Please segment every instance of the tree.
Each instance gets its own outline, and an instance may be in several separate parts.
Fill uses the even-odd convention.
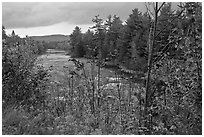
[[[174,22],[173,23],[172,19],[175,18],[171,9],[171,3],[164,3],[162,7],[161,6],[159,13],[160,11],[160,15],[158,15],[158,20],[157,31],[156,29],[157,33],[161,32],[160,33],[156,38],[155,36],[155,45],[158,45],[156,46],[155,46],[153,50],[154,50],[154,53],[153,58],[157,56],[165,46],[166,45],[169,43],[169,39],[168,39],[172,29],[175,27]]]
[[[83,57],[85,53],[84,50],[83,44],[82,37],[81,29],[77,26],[76,26],[73,32],[70,36],[70,43],[72,47],[71,49],[72,53],[72,56],[75,57]]]
[[[104,52],[107,52],[104,50],[106,50],[104,46],[104,41],[106,33],[106,26],[104,24],[103,19],[99,18],[99,15],[97,15],[97,17],[96,15],[94,19],[91,20],[95,23],[95,24],[96,25],[91,28],[95,30],[94,37],[95,37],[94,40],[95,38],[96,47],[98,51],[98,56],[99,62],[102,61]]]
[[[101,49],[102,51],[101,50],[102,54],[102,58],[105,59],[107,58],[109,51],[110,44],[110,40],[109,33],[108,33],[112,24],[112,17],[110,14],[107,18],[107,19],[104,24],[104,31],[105,29],[104,33],[105,35],[104,36],[104,40],[102,41],[104,41],[103,45]]]
[[[158,6],[158,2],[155,3],[154,16],[154,26],[151,27],[150,30],[148,41],[148,65],[147,78],[145,88],[146,88],[145,105],[144,111],[145,117],[148,117],[149,113],[149,107],[152,105],[151,100],[151,94],[150,89],[151,83],[150,85],[151,80],[151,76],[152,62],[153,49],[155,45],[155,36],[157,28],[158,14],[160,8]],[[145,124],[146,128],[147,127],[149,135],[151,133],[151,129],[152,125],[151,120],[147,120]]]
[[[84,34],[83,35],[83,42],[86,55],[84,55],[88,58],[94,57],[97,53],[96,52],[95,50],[94,52],[95,47],[94,40],[94,33],[88,29],[88,31]]]
[[[142,58],[144,57],[143,63],[143,64],[147,64],[145,63],[146,45],[148,32],[149,24],[149,18],[145,15],[147,14],[142,14],[138,9],[134,9],[133,12],[129,17],[126,22],[126,26],[125,24],[124,29],[123,35],[120,39],[119,48],[119,61],[124,63],[122,64],[130,69],[136,70],[144,70],[145,67],[138,62]],[[137,53],[137,57],[141,57],[136,59],[136,55]]]
[[[169,134],[169,132],[173,132],[173,134],[201,134],[202,130],[201,129],[201,101],[201,97],[202,93],[201,86],[201,58],[202,54],[201,52],[202,48],[201,35],[202,31],[201,26],[201,4],[192,2],[193,3],[186,3],[181,6],[181,11],[179,11],[172,16],[176,17],[175,22],[171,21],[173,25],[170,27],[166,27],[164,31],[160,30],[156,36],[161,37],[159,35],[166,36],[167,41],[159,44],[165,47],[171,42],[169,45],[173,48],[167,48],[160,51],[162,56],[155,64],[152,64],[151,79],[149,85],[149,90],[145,91],[149,93],[147,101],[148,101],[149,112],[152,117],[149,121],[160,128],[157,132],[162,132],[162,134]],[[173,49],[177,53],[173,56],[168,51]],[[154,51],[156,55],[159,52]],[[179,14],[184,10],[183,14]],[[165,35],[161,34],[165,32]],[[162,125],[158,124],[162,122]]]
[[[37,57],[35,53],[37,47],[33,41],[29,40],[29,38],[23,39],[17,36],[13,30],[12,36],[8,36],[5,40],[2,45],[2,92],[3,108],[14,105],[18,106],[22,105],[26,107],[31,108],[31,106],[36,107],[36,105],[41,103],[43,102],[45,98],[44,93],[41,89],[42,89],[41,84],[44,85],[43,84],[46,80],[43,78],[47,77],[47,72],[42,69],[40,71],[40,68],[36,66],[36,59]]]
[[[97,15],[97,17],[96,15],[94,19],[91,20],[95,23],[95,24],[96,25],[91,28],[95,29],[95,35],[96,45],[98,52],[98,54],[97,59],[98,57],[97,63],[98,69],[97,76],[98,74],[97,80],[98,78],[97,83],[97,89],[98,87],[97,96],[97,105],[100,106],[100,97],[98,97],[102,94],[100,93],[101,91],[100,92],[101,88],[100,90],[101,82],[101,69],[103,61],[102,58],[102,52],[104,37],[105,32],[105,28],[103,22],[103,21],[100,17],[99,19],[99,15]]]
[[[110,41],[109,42],[105,42],[105,44],[109,44],[107,45],[108,47],[108,58],[113,61],[115,62],[116,59],[118,55],[118,45],[117,47],[119,39],[122,35],[123,30],[123,26],[122,22],[118,16],[114,15],[113,18],[113,19],[110,24],[111,24],[108,31],[107,32],[106,37],[106,41]],[[115,66],[115,63],[114,64]]]

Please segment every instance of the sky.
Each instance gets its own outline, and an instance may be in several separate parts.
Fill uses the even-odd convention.
[[[38,36],[56,34],[70,35],[73,31],[76,26],[79,26],[83,32],[87,32],[88,28],[94,26],[92,20],[95,16],[99,14],[101,18],[105,20],[109,14],[119,16],[121,20],[125,21],[132,12],[133,9],[138,8],[142,12],[146,12],[145,2],[26,2],[2,2],[2,22],[3,26],[5,26],[7,34],[11,34],[12,30],[14,30],[16,34],[22,37],[29,36]]]

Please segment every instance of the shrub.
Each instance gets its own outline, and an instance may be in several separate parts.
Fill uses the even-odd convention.
[[[41,92],[41,90],[47,79],[45,78],[48,76],[46,70],[39,66],[34,69],[36,58],[35,51],[35,47],[31,44],[29,45],[26,40],[23,40],[17,37],[10,37],[5,40],[2,45],[2,95],[3,107],[16,104],[17,105],[24,104],[28,105],[29,102],[30,106],[32,104],[40,99],[43,100],[43,92]]]

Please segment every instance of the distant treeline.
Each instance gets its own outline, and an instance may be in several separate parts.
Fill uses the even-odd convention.
[[[68,52],[70,51],[70,46],[69,41],[52,41],[48,42],[42,41],[36,41],[37,45],[41,45],[43,47],[47,50],[48,49],[53,49],[64,50]]]
[[[69,38],[70,40],[69,36],[61,35],[48,35],[46,36],[34,36],[28,37],[32,40],[35,41],[38,45],[42,45],[47,49],[56,49],[69,51],[70,49]]]

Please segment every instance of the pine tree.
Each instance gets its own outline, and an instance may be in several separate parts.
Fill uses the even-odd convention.
[[[124,29],[122,22],[118,16],[114,15],[113,18],[112,23],[107,33],[107,37],[108,36],[110,41],[109,43],[109,47],[108,56],[111,60],[115,61],[115,60],[118,56],[118,45],[117,47],[119,40],[119,39],[122,35],[123,31],[123,27]]]
[[[85,53],[84,50],[82,38],[82,34],[81,29],[77,26],[76,26],[73,32],[70,36],[70,43],[72,47],[71,49],[72,53],[72,56],[75,57],[83,57]]]
[[[134,9],[133,12],[129,17],[126,22],[126,24],[124,27],[123,35],[120,39],[119,48],[119,58],[120,62],[123,62],[123,65],[129,67],[129,69],[141,69],[146,70],[143,67],[141,68],[140,67],[141,65],[137,64],[140,59],[140,58],[135,58],[136,56],[134,55],[138,54],[138,56],[136,57],[140,57],[144,59],[143,62],[144,60],[143,64],[147,64],[145,62],[145,55],[147,54],[146,49],[147,46],[146,46],[148,34],[149,24],[150,24],[149,19],[149,17],[145,14],[143,15],[138,9]],[[134,67],[136,66],[140,66],[139,67],[139,68]]]
[[[92,30],[91,32],[89,28],[88,31],[84,34],[83,35],[83,41],[85,53],[87,55],[84,55],[88,58],[94,57],[96,55],[95,46],[96,48],[94,41],[94,34]]]

